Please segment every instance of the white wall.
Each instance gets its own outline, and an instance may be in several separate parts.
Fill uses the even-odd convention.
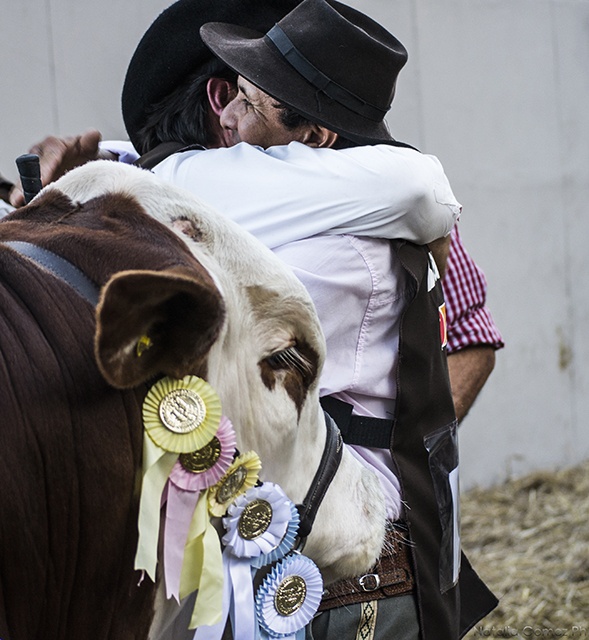
[[[538,468],[556,468],[589,458],[589,430],[584,417],[589,413],[589,332],[584,329],[589,315],[589,273],[583,261],[589,225],[584,211],[589,201],[589,0],[348,0],[386,24],[406,44],[411,58],[401,76],[390,122],[395,136],[441,158],[464,210],[461,229],[467,245],[488,276],[490,306],[508,346],[498,354],[496,370],[461,430],[463,487],[491,483]],[[70,134],[95,125],[109,138],[123,135],[119,103],[120,88],[127,62],[143,30],[168,3],[162,0],[0,0],[3,18],[0,27],[0,67],[4,97],[0,111],[0,170],[14,178],[13,159],[48,132]]]

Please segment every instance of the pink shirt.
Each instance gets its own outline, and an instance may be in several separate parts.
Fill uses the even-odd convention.
[[[399,326],[402,313],[412,296],[410,283],[394,252],[391,242],[387,240],[363,238],[350,235],[319,235],[307,239],[289,243],[273,250],[277,256],[290,266],[309,292],[315,304],[326,339],[328,356],[321,376],[321,396],[331,395],[353,405],[355,414],[392,419],[394,415],[394,400],[397,396],[396,371],[398,358]],[[394,471],[389,450],[354,446],[348,448],[379,477],[384,491],[389,519],[395,520],[399,517],[401,509],[400,485]]]

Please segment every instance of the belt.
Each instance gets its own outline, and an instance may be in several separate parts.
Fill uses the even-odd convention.
[[[324,591],[319,611],[325,611],[336,607],[382,599],[411,593],[414,588],[414,581],[409,548],[410,542],[404,534],[406,528],[401,523],[394,523],[387,529],[383,551],[374,567],[367,573],[361,576],[342,580],[329,585]]]

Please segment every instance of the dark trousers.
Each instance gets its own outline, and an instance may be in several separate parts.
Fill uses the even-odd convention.
[[[320,613],[306,629],[306,640],[419,640],[419,626],[415,599],[412,594],[408,594],[365,603],[339,607]]]

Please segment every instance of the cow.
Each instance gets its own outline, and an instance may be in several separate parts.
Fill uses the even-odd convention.
[[[132,564],[136,548],[143,427],[140,407],[153,380],[163,375],[178,379],[190,373],[207,380],[220,396],[223,413],[233,422],[239,450],[256,450],[262,462],[262,479],[279,484],[294,503],[302,502],[321,459],[326,437],[325,419],[319,403],[318,382],[325,356],[325,342],[310,298],[298,280],[271,252],[243,230],[184,191],[161,182],[146,170],[107,161],[99,161],[74,169],[0,223],[0,401],[2,409],[0,484],[0,632],[1,640],[129,639],[155,637],[178,607],[162,608],[162,579],[141,581]],[[340,465],[321,505],[304,551],[320,568],[326,582],[366,571],[380,554],[385,528],[384,501],[378,480],[344,449]],[[19,246],[36,246],[68,262],[97,288],[97,304],[18,250]],[[138,358],[137,345],[149,335],[149,348]]]

